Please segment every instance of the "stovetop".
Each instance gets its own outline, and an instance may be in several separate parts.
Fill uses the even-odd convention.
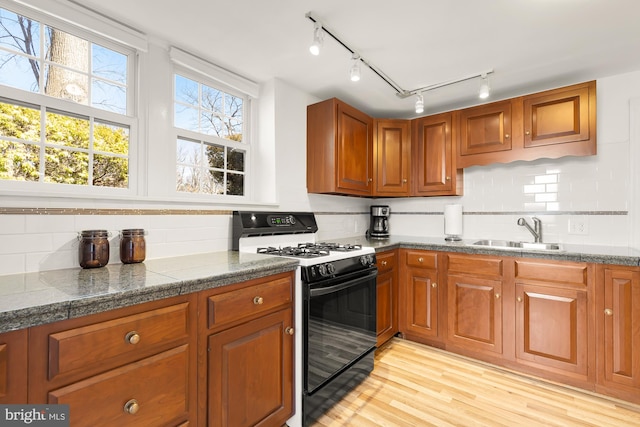
[[[257,253],[292,257],[301,258],[313,258],[330,256],[332,251],[345,253],[362,250],[362,246],[353,244],[343,244],[323,242],[317,243],[306,242],[304,243],[300,243],[296,246],[276,247],[271,246],[267,247],[261,247],[257,248]]]

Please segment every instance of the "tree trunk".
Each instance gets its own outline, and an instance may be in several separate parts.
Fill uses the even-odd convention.
[[[49,65],[49,69],[45,89],[45,94],[55,97],[65,99],[69,99],[79,103],[86,104],[88,99],[89,82],[87,74],[81,74],[62,67],[67,67],[86,72],[88,71],[89,45],[87,41],[58,30],[51,28],[51,41],[49,54],[49,58],[54,64]]]

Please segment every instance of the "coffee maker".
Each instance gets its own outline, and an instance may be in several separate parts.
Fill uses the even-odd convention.
[[[390,210],[389,206],[378,205],[376,206],[370,206],[370,227],[367,233],[367,237],[378,239],[385,239],[389,237],[389,223],[388,219],[390,214]]]

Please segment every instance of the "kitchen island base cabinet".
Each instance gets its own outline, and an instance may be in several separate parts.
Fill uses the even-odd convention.
[[[640,404],[640,268],[604,265],[598,265],[596,270],[598,294],[596,312],[596,318],[598,341],[598,369],[596,390],[601,392]]]
[[[27,359],[25,356],[27,353],[28,331],[25,329],[0,334],[0,404],[13,404],[26,403],[27,399]]]

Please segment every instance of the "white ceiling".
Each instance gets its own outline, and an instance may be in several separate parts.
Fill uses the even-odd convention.
[[[394,90],[371,71],[363,67],[361,80],[355,84],[349,80],[350,53],[329,37],[325,37],[323,49],[319,57],[312,56],[308,50],[313,34],[313,23],[304,16],[310,11],[330,30],[404,89],[409,91],[493,69],[490,80],[492,90],[491,101],[640,69],[640,0],[270,0],[83,0],[78,2],[257,82],[277,78],[321,99],[337,97],[375,117],[413,118],[415,97],[400,99]],[[479,79],[425,92],[425,114],[478,104],[477,93]]]

